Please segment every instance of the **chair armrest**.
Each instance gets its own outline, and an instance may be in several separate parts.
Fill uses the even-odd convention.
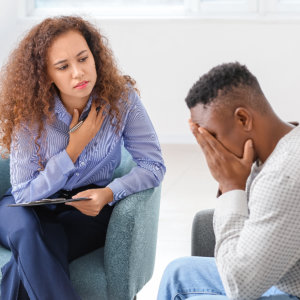
[[[108,228],[104,252],[104,265],[107,279],[109,298],[111,300],[132,300],[135,295],[145,284],[151,277],[153,273],[156,248],[159,211],[161,187],[150,189],[131,195],[117,203],[114,209],[109,223]]]
[[[4,159],[0,157],[0,199],[1,199],[8,189],[11,187],[10,180],[9,161],[10,163],[9,159]]]
[[[213,217],[214,209],[209,209],[211,210],[206,210],[198,212],[195,216],[193,221],[192,230],[192,256],[214,257],[215,237],[213,227]]]

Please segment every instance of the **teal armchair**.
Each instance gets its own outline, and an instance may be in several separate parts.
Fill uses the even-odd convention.
[[[160,199],[160,187],[156,188],[150,189],[131,195],[116,204],[109,223],[108,228],[105,246],[75,260],[70,265],[70,272],[71,280],[82,300],[133,300],[140,289],[148,282],[153,273],[156,249],[157,233]],[[0,160],[0,199],[10,186],[9,179],[9,160]],[[115,172],[114,177],[119,177],[129,172],[134,165],[134,163],[129,153],[123,149],[122,152],[122,160],[121,164]],[[0,269],[10,259],[11,255],[10,251],[0,246]],[[0,281],[3,275],[0,274]]]

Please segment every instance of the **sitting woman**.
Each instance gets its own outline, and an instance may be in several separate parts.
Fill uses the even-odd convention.
[[[115,63],[106,39],[88,22],[78,17],[68,17],[47,18],[31,29],[12,54],[1,75],[0,98],[0,148],[10,154],[12,187],[0,201],[0,244],[13,252],[11,260],[2,268],[1,297],[6,300],[19,299],[55,299],[74,300],[79,298],[71,285],[68,268],[69,261],[104,245],[108,223],[114,204],[131,194],[157,186],[161,183],[165,172],[165,167],[156,133],[134,86],[136,82],[128,76],[122,76]],[[9,204],[30,202],[54,197],[82,197],[91,199],[61,204],[24,207],[8,207]],[[129,152],[137,164],[126,176],[112,180],[114,170],[120,165],[122,144]]]

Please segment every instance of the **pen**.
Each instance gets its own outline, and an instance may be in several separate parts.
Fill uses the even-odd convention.
[[[68,133],[70,134],[71,133],[75,131],[79,128],[80,128],[80,127],[83,123],[87,117],[88,116],[84,117],[84,119],[82,120],[70,129]],[[96,109],[97,113],[99,112],[100,108],[100,107],[99,105]]]
[[[78,129],[83,123],[85,121],[83,120],[81,121],[71,128],[68,133],[71,133]]]

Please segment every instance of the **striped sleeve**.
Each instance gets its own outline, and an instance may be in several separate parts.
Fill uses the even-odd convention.
[[[44,170],[40,171],[39,160],[37,153],[37,147],[31,137],[29,130],[25,128],[19,131],[11,146],[12,148],[10,160],[10,170],[12,189],[12,193],[17,203],[23,203],[38,200],[47,197],[56,192],[63,187],[74,167],[73,163],[65,150],[58,153],[49,159],[45,166]]]
[[[115,203],[119,200],[131,194],[147,189],[158,186],[163,178],[166,170],[162,156],[158,139],[156,133],[149,117],[144,107],[136,93],[131,93],[131,102],[125,123],[123,134],[124,144],[125,148],[129,151],[137,165],[126,175],[111,182],[108,186],[114,193],[114,200],[111,205]]]

